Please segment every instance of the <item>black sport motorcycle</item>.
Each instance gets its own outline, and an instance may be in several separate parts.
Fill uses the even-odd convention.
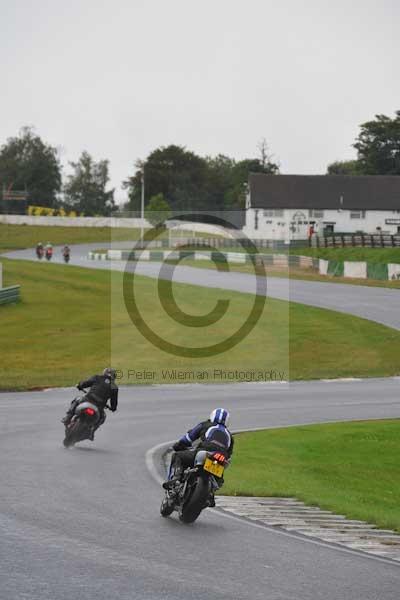
[[[210,498],[213,498],[214,494],[223,484],[223,476],[225,468],[229,465],[229,461],[223,453],[212,451],[200,450],[196,453],[193,467],[185,469],[180,480],[173,484],[173,487],[165,491],[165,495],[161,505],[160,512],[163,517],[166,517],[177,511],[180,520],[185,523],[193,523],[199,516],[202,510],[210,506]]]
[[[74,410],[74,414],[70,420],[65,426],[65,437],[63,441],[64,447],[68,448],[79,442],[90,438],[93,429],[97,424],[101,417],[99,408],[95,404],[88,401],[84,401],[77,404]],[[109,408],[107,405],[105,408]]]

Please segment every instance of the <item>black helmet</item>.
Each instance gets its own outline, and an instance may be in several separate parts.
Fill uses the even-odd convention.
[[[112,380],[115,380],[116,376],[116,370],[111,368],[105,368],[103,372],[103,375],[108,377]]]

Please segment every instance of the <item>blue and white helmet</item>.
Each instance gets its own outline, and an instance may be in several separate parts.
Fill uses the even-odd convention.
[[[222,408],[216,408],[218,409],[214,409],[210,415],[210,421],[214,424],[220,424],[224,425],[228,427],[230,416],[229,412],[226,409]]]

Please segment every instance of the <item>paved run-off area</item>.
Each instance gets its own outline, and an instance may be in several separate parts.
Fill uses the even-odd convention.
[[[317,507],[306,506],[303,502],[290,498],[240,497],[218,496],[217,503],[218,507],[232,514],[243,517],[270,527],[279,528],[285,531],[294,532],[327,542],[337,544],[352,549],[391,559],[400,562],[400,535],[390,530],[378,529],[372,524],[357,520],[348,520],[345,516],[322,510]]]

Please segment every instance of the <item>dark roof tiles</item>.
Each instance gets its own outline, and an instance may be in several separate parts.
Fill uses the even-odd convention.
[[[268,175],[255,173],[249,175],[249,184],[251,203],[251,208],[271,208],[336,209],[379,210],[400,210],[400,176],[351,176],[329,175]]]

